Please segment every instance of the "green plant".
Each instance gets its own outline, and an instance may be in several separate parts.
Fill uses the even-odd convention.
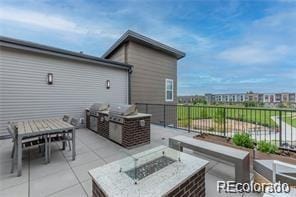
[[[278,149],[277,145],[269,143],[265,141],[260,141],[257,145],[257,149],[262,152],[267,153],[271,153],[273,154],[277,152],[278,150]]]
[[[236,133],[233,137],[233,139],[232,140],[235,145],[244,147],[249,148],[253,148],[254,146],[253,140],[252,139],[250,135],[246,133]]]

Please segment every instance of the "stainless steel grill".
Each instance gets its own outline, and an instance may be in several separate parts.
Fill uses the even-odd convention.
[[[126,105],[114,104],[110,106],[109,115],[109,138],[114,141],[120,144],[122,144],[122,132],[125,117],[132,115],[136,115],[137,114],[137,110],[135,105]]]
[[[95,115],[96,116],[98,112],[103,111],[104,111],[108,110],[108,106],[109,108],[108,104],[102,103],[95,103],[92,105],[91,106],[89,110],[91,115]]]
[[[90,116],[90,124],[89,122],[90,129],[97,132],[98,130],[98,113],[100,113],[102,111],[108,110],[109,105],[102,103],[95,103],[92,105],[91,106],[89,110]]]
[[[124,105],[116,104],[112,104],[109,111],[110,115],[126,116],[133,115],[137,114],[137,110],[136,105]]]

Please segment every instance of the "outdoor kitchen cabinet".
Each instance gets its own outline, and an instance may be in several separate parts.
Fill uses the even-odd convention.
[[[109,121],[109,138],[113,141],[117,143],[126,148],[132,148],[140,145],[149,144],[150,142],[150,129],[151,131],[150,124],[151,114],[146,114],[138,113],[135,115],[125,116],[121,116],[119,119],[118,117],[114,118],[111,114]]]

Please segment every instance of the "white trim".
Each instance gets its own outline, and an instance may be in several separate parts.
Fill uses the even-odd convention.
[[[173,102],[174,100],[174,80],[172,79],[166,79],[165,82],[165,101],[168,102]],[[170,82],[172,83],[172,91],[171,89],[172,93],[172,99],[167,99],[167,90],[168,92],[167,87],[167,83]]]

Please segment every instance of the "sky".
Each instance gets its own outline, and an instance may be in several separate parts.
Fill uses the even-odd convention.
[[[100,56],[128,29],[132,30],[185,52],[187,56],[178,62],[178,95],[191,95],[209,93],[243,93],[248,91],[259,92],[296,92],[296,0],[272,0],[226,1],[206,0],[202,1],[176,0],[165,1],[149,0],[126,0],[108,1],[90,0],[86,1],[78,0],[27,0],[0,0],[0,35],[6,36],[30,41],[79,52],[96,56]]]

